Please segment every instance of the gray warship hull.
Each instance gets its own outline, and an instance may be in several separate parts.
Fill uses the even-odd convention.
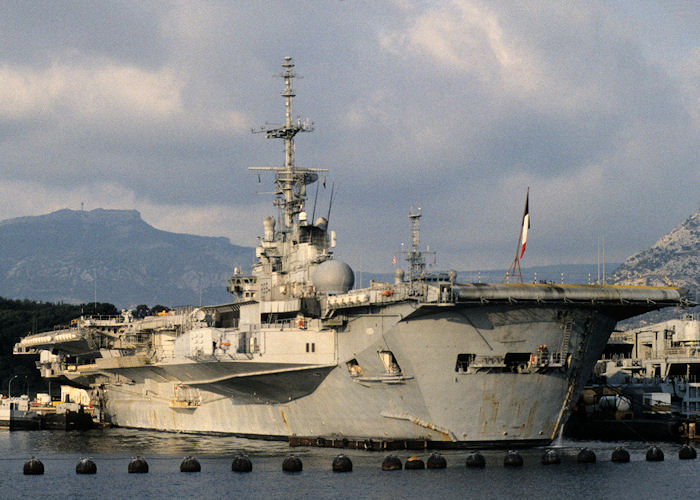
[[[645,289],[643,302],[627,289],[619,290],[609,287],[577,287],[476,285],[458,288],[453,302],[420,305],[410,299],[380,306],[343,308],[345,326],[316,331],[260,325],[256,330],[258,344],[284,345],[291,351],[300,351],[296,363],[262,362],[269,353],[261,349],[256,358],[241,360],[173,360],[150,364],[107,368],[123,382],[103,384],[104,415],[115,425],[178,432],[220,433],[271,439],[293,439],[312,444],[343,442],[371,444],[418,441],[430,446],[503,446],[548,444],[555,437],[579,391],[592,370],[614,326],[621,317],[679,300],[674,289],[657,290],[653,298]],[[197,392],[196,404],[177,405],[172,396],[175,382]],[[378,353],[390,352],[397,369],[388,370]],[[309,344],[315,344],[314,352],[305,353]],[[546,357],[542,357],[542,346],[548,346]]]

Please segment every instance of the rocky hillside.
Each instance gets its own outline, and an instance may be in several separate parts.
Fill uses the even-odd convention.
[[[691,216],[685,221],[659,240],[651,247],[630,257],[619,267],[614,272],[619,283],[657,286],[672,283],[678,286],[693,288],[700,288],[700,212]]]
[[[121,307],[132,307],[138,304],[186,305],[204,303],[219,303],[231,300],[232,296],[225,291],[226,279],[232,274],[234,266],[249,267],[253,257],[252,249],[233,245],[224,237],[205,237],[172,233],[156,229],[145,222],[137,211],[96,209],[91,211],[75,211],[66,209],[40,216],[24,217],[0,221],[0,297],[74,303],[96,301],[113,303]]]
[[[700,299],[700,211],[691,216],[685,221],[660,239],[651,247],[630,257],[620,266],[614,272],[616,283],[655,286],[672,285],[687,288],[696,302]],[[664,311],[662,315],[653,316],[654,321],[658,318],[669,319],[665,316],[675,317],[680,313],[676,311]]]

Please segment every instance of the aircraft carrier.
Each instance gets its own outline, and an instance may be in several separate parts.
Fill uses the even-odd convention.
[[[455,272],[427,273],[419,233],[420,211],[409,212],[414,241],[405,253],[407,271],[397,269],[391,282],[372,282],[365,288],[355,288],[352,268],[334,258],[335,233],[329,229],[328,217],[311,218],[306,210],[307,190],[327,170],[297,167],[294,159],[295,135],[313,130],[312,123],[292,119],[294,64],[290,57],[283,61],[285,120],[280,127],[261,129],[269,137],[285,142],[284,166],[252,168],[256,173],[274,175],[274,204],[278,215],[265,217],[251,274],[235,270],[227,285],[235,300],[226,304],[178,309],[160,315],[138,318],[128,311],[117,317],[80,317],[67,328],[25,336],[15,347],[15,354],[39,354],[38,367],[44,377],[65,379],[89,389],[105,420],[118,426],[180,432],[220,433],[325,446],[359,446],[377,450],[414,443],[429,447],[524,446],[549,444],[556,436],[618,321],[644,312],[686,303],[680,289],[589,285],[459,283]]]

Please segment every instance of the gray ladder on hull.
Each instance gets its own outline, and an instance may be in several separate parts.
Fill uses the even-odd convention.
[[[566,358],[568,357],[569,343],[574,322],[572,319],[562,324],[563,334],[561,344],[562,359],[567,369],[572,366],[568,379],[569,380],[567,392],[551,438],[555,438],[561,424],[568,416],[580,381],[576,381],[582,369],[582,363],[590,341],[591,336],[590,328],[584,327],[581,333],[581,339],[579,340],[577,348],[573,355],[570,363],[566,363]],[[586,321],[586,326],[590,323]]]
[[[562,324],[562,328],[563,332],[559,351],[561,356],[562,362],[565,362],[569,351],[569,346],[570,340],[573,324],[573,320],[567,320]]]

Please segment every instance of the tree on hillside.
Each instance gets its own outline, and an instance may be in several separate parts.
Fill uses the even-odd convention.
[[[103,303],[96,303],[74,305],[37,302],[26,300],[13,300],[0,298],[0,393],[7,394],[9,380],[16,375],[19,376],[12,382],[12,392],[28,390],[32,395],[38,392],[46,392],[48,385],[47,381],[41,379],[35,365],[36,356],[12,354],[14,345],[24,336],[31,334],[68,326],[71,320],[84,315],[91,315],[95,311],[101,315],[114,315],[119,313],[113,304]]]

